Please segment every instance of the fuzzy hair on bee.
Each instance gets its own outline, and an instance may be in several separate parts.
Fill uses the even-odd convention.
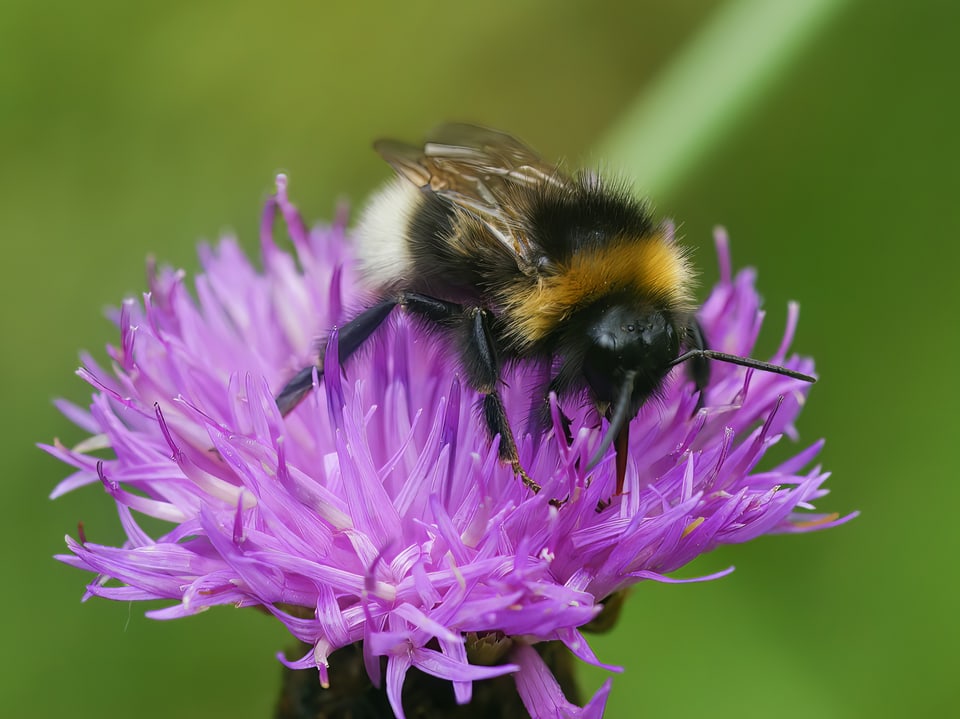
[[[339,362],[346,362],[398,306],[429,328],[453,338],[466,382],[482,395],[482,415],[491,439],[500,436],[499,455],[535,493],[541,486],[521,466],[516,443],[499,390],[504,363],[529,362],[543,368],[546,379],[532,418],[534,426],[545,426],[549,417],[548,395],[554,392],[561,402],[585,394],[609,424],[586,470],[591,470],[614,444],[618,495],[623,490],[631,419],[662,387],[672,368],[683,363],[701,396],[709,382],[709,359],[722,360],[813,382],[814,378],[765,362],[712,351],[695,316],[695,275],[687,252],[664,226],[654,223],[647,204],[633,197],[622,183],[607,181],[592,173],[566,173],[507,133],[468,124],[446,124],[435,130],[421,146],[383,139],[373,146],[398,175],[369,201],[355,230],[361,273],[377,299],[339,330]],[[312,387],[314,370],[322,376],[322,351],[315,365],[302,369],[276,396],[281,413],[289,414]]]

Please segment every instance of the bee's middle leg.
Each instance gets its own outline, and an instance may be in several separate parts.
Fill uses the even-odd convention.
[[[499,458],[513,468],[514,472],[528,488],[537,493],[542,488],[525,471],[520,462],[516,442],[498,389],[500,382],[500,361],[491,326],[492,316],[490,312],[479,307],[468,307],[416,293],[407,292],[400,295],[397,302],[405,310],[454,334],[457,340],[461,362],[469,385],[483,395],[482,410],[484,421],[491,439],[500,435]]]
[[[492,315],[482,308],[468,308],[463,315],[464,323],[460,351],[467,378],[472,387],[484,394],[482,409],[484,420],[491,438],[500,435],[499,454],[501,461],[510,464],[516,474],[531,491],[538,493],[542,487],[527,474],[521,464],[515,439],[499,392],[500,374],[500,362],[490,325]]]

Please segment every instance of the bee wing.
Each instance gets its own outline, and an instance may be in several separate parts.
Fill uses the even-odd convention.
[[[379,140],[374,145],[375,149],[399,174],[419,187],[444,197],[484,222],[494,236],[516,254],[528,268],[534,268],[541,253],[523,232],[523,220],[511,199],[518,187],[534,187],[544,185],[568,187],[572,181],[554,165],[546,162],[526,145],[508,134],[475,125],[452,123],[440,126],[428,138],[422,147],[391,140]]]

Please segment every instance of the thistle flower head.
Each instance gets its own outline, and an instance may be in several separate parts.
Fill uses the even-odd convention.
[[[361,640],[367,670],[375,684],[384,683],[395,714],[402,717],[401,688],[411,666],[451,682],[458,702],[468,702],[473,681],[513,672],[519,694],[532,716],[600,716],[610,682],[583,709],[568,702],[532,644],[560,640],[582,661],[599,664],[580,630],[598,616],[604,599],[643,580],[672,581],[666,575],[715,547],[775,532],[801,532],[846,520],[809,512],[828,474],[810,465],[822,444],[815,442],[775,468],[757,469],[765,451],[784,435],[791,436],[809,386],[786,377],[715,363],[704,408],[681,368],[674,372],[661,396],[647,403],[633,423],[625,492],[615,496],[612,456],[588,473],[584,471],[603,433],[592,407],[563,407],[572,420],[573,442],[568,446],[554,399],[554,428],[541,436],[518,432],[521,462],[544,490],[535,495],[501,464],[476,412],[477,395],[461,380],[453,356],[399,313],[345,368],[338,365],[336,329],[326,347],[324,378],[294,412],[282,418],[273,397],[295,371],[313,362],[317,336],[347,320],[365,301],[356,284],[350,244],[342,222],[309,231],[288,200],[283,176],[264,213],[259,270],[231,238],[200,250],[202,270],[189,288],[183,272],[150,266],[149,290],[140,301],[126,300],[114,318],[121,332],[110,372],[86,356],[79,374],[95,389],[88,409],[61,402],[61,410],[91,437],[70,449],[57,442],[45,449],[75,469],[53,495],[97,483],[113,498],[128,540],[119,548],[67,537],[66,564],[96,573],[86,595],[121,600],[170,599],[171,606],[148,613],[159,620],[188,616],[215,605],[260,606],[311,647],[306,656],[283,661],[292,668],[315,667],[326,685],[330,653]],[[699,314],[715,350],[750,355],[763,318],[751,270],[732,276],[725,237],[718,233],[722,275]],[[534,382],[521,364],[507,372],[503,394],[514,428],[523,429]],[[785,337],[772,361],[805,373],[813,372],[812,360],[788,354],[798,309],[790,305]],[[293,253],[279,247],[272,231],[279,210],[292,239]],[[169,522],[169,532],[154,538],[140,527],[138,514]],[[100,460],[89,452],[108,447],[113,458]]]

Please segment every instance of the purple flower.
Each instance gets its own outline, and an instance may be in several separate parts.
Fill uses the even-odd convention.
[[[281,417],[273,398],[294,372],[312,361],[316,338],[363,307],[343,222],[309,231],[287,198],[284,176],[264,213],[261,236],[263,271],[256,269],[232,238],[199,250],[203,269],[190,292],[182,272],[150,267],[150,289],[141,302],[127,300],[114,318],[120,329],[120,346],[109,348],[112,372],[85,356],[79,374],[95,388],[88,410],[63,401],[59,409],[91,436],[73,449],[56,442],[44,449],[76,469],[52,495],[98,482],[115,501],[128,540],[119,548],[67,537],[66,563],[98,574],[86,594],[118,600],[172,599],[172,606],[148,613],[159,620],[188,616],[214,605],[259,606],[275,616],[311,650],[288,667],[316,667],[325,686],[331,652],[362,640],[366,668],[375,684],[385,683],[393,711],[402,717],[401,688],[411,666],[452,682],[458,702],[470,701],[472,681],[514,672],[518,693],[532,716],[601,716],[610,682],[583,709],[567,702],[533,643],[557,639],[584,662],[600,664],[579,630],[598,615],[603,599],[642,580],[675,581],[666,575],[720,544],[744,542],[767,533],[809,531],[848,520],[809,512],[828,474],[810,465],[823,443],[817,441],[774,469],[756,470],[766,449],[793,430],[809,386],[785,377],[714,362],[705,408],[695,413],[697,395],[681,369],[675,372],[661,398],[647,402],[634,422],[625,494],[615,497],[612,455],[587,476],[583,471],[601,437],[600,421],[589,407],[563,407],[573,420],[574,442],[567,447],[554,403],[554,429],[538,441],[518,432],[522,464],[544,489],[535,496],[499,460],[475,411],[477,396],[461,381],[451,355],[400,314],[345,368],[338,367],[335,331],[327,348],[324,380],[290,416]],[[726,237],[717,233],[722,275],[699,314],[714,349],[749,355],[763,322],[752,270],[731,276]],[[507,373],[503,395],[514,427],[523,428],[533,385],[520,366]],[[467,637],[509,636],[502,664],[471,663]],[[813,360],[787,354],[799,311],[790,305],[785,336],[772,361],[810,374]],[[137,524],[136,513],[169,521],[170,533],[152,538]],[[271,234],[278,209],[287,225],[295,254],[279,248]],[[114,458],[100,460],[90,451],[109,447]],[[559,509],[549,500],[567,498]]]

